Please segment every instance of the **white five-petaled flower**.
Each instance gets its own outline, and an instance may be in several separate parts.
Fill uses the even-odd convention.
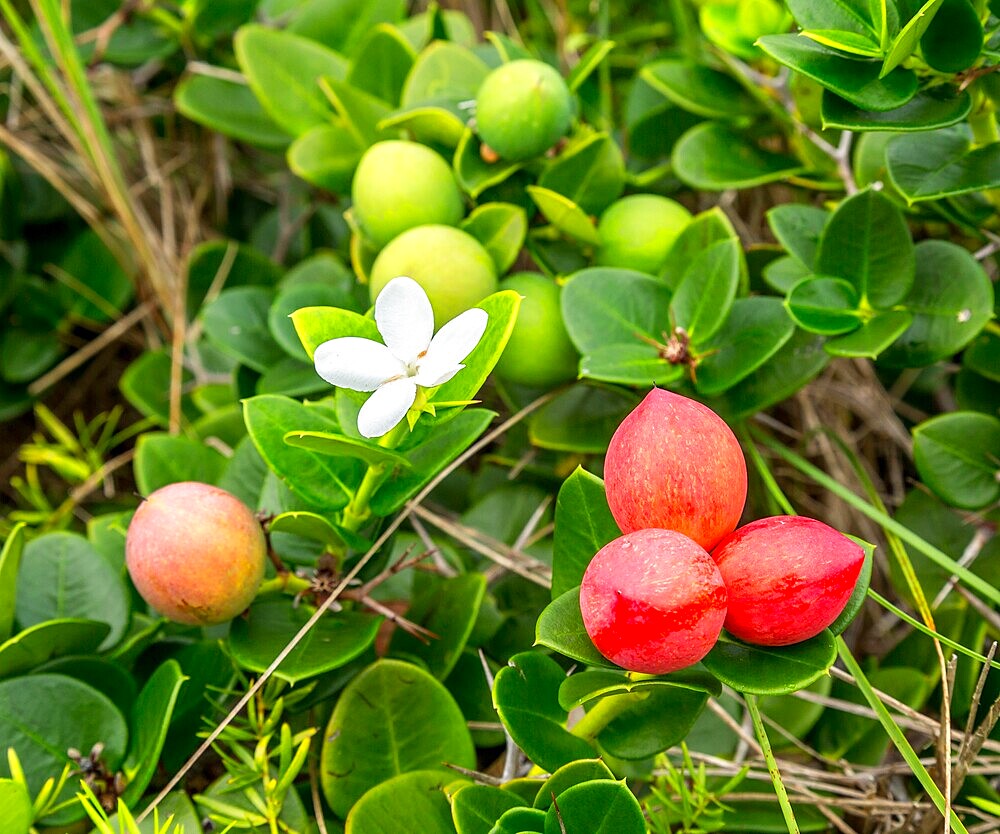
[[[416,399],[417,386],[429,388],[443,384],[465,367],[462,363],[480,341],[486,329],[488,314],[476,307],[466,311],[445,324],[434,334],[433,312],[429,299],[421,286],[408,276],[393,278],[382,290],[375,301],[375,323],[386,344],[359,337],[342,337],[319,344],[314,355],[316,370],[323,379],[334,385],[364,392],[374,392],[361,408],[358,417],[358,431],[367,438],[380,437],[401,421]]]

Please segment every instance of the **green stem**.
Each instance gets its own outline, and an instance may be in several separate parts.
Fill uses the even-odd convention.
[[[278,593],[289,593],[296,594],[309,589],[311,582],[290,572],[284,572],[270,579],[263,581],[260,586],[257,593],[258,598],[267,594]]]
[[[575,736],[591,741],[612,721],[617,718],[629,709],[649,696],[649,691],[638,691],[607,696],[603,698],[578,721],[570,731]]]
[[[837,636],[837,645],[840,656],[859,689],[877,716],[884,729],[942,816],[947,815],[956,834],[968,834],[967,829],[954,811],[950,809],[940,789],[921,762],[903,732],[892,718],[886,707],[878,697],[847,645],[842,636]]]
[[[1000,141],[1000,132],[993,107],[986,96],[979,92],[976,96],[977,103],[969,119],[969,123],[973,136],[973,148],[986,145]]]
[[[389,473],[388,465],[384,463],[370,464],[357,490],[342,514],[341,526],[353,532],[357,532],[371,518],[370,501]],[[378,445],[389,449],[397,447],[407,435],[409,430],[405,417],[399,424],[379,439]]]
[[[745,701],[754,726],[755,734],[760,745],[768,770],[789,834],[799,834],[799,828],[777,765],[758,707],[757,696],[750,694],[745,694]]]

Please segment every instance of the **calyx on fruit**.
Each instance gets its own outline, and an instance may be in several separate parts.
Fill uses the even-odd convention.
[[[258,520],[244,503],[224,490],[201,482],[179,482],[162,487],[147,497],[134,514],[126,535],[126,564],[132,580],[142,597],[153,609],[176,622],[194,625],[210,625],[228,621],[246,609],[254,598],[264,576],[266,553],[266,541]]]
[[[726,423],[709,408],[696,401],[665,390],[653,389],[619,426],[609,444],[604,471],[608,503],[621,530],[626,533],[647,528],[660,528],[683,533],[709,551],[738,524],[747,496],[747,474],[745,460],[738,441]]]
[[[621,536],[603,547],[591,561],[584,575],[580,590],[580,608],[586,630],[597,649],[611,661],[631,671],[662,674],[684,668],[700,660],[710,651],[719,636],[727,611],[727,592],[717,566],[703,548],[681,533],[659,529],[644,529]]]
[[[800,642],[818,634],[836,620],[852,594],[864,561],[864,550],[838,531],[817,520],[795,516],[778,516],[758,520],[738,529],[722,540],[712,553],[729,593],[729,608],[725,623],[726,630],[743,641],[763,645],[779,646]]]

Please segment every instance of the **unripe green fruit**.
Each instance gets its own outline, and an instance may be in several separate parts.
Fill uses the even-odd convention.
[[[670,250],[679,235],[691,220],[691,214],[683,205],[664,197],[650,194],[636,194],[617,200],[602,214],[597,228],[601,243],[596,259],[598,264],[636,270],[655,275],[663,268]]]
[[[563,78],[552,66],[533,59],[522,59],[503,64],[488,75],[479,88],[476,98],[476,126],[480,138],[502,158],[513,161],[523,160],[543,154],[568,132],[572,117],[572,98]]]
[[[561,289],[554,281],[538,273],[522,272],[508,277],[501,282],[500,288],[514,290],[523,296],[516,323],[504,352],[496,367],[497,375],[508,381],[529,386],[547,387],[576,378],[579,356],[569,337],[562,319],[560,304]]]
[[[175,622],[194,625],[211,625],[228,621],[246,609],[253,600],[264,576],[266,544],[261,526],[251,510],[232,494],[211,485],[197,482],[182,482],[168,485],[154,492],[139,506],[129,526],[126,539],[126,564],[132,580],[144,600],[154,609]]]
[[[435,326],[439,327],[462,312],[474,306],[497,288],[496,268],[490,255],[477,240],[465,232],[449,226],[437,225],[418,226],[404,232],[388,244],[376,258],[370,276],[370,294],[373,302],[386,284],[397,276],[408,276],[420,284],[428,296],[434,311]]]
[[[364,232],[379,249],[403,232],[417,226],[429,224],[456,225],[464,215],[464,204],[451,167],[435,152],[423,145],[413,142],[391,140],[376,143],[367,150],[359,162],[352,184],[352,201],[355,218]]]

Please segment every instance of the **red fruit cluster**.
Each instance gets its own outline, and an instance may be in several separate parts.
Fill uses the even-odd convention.
[[[739,443],[725,422],[702,403],[656,388],[623,421],[610,442],[605,464],[605,483],[609,507],[624,534],[601,549],[589,564],[580,588],[581,613],[588,635],[603,656],[632,671],[661,674],[681,669],[702,659],[716,642],[723,627],[745,642],[774,646],[793,644],[817,635],[837,618],[849,599],[865,558],[860,546],[816,519],[788,516],[764,518],[736,530],[747,496],[747,467]]]

